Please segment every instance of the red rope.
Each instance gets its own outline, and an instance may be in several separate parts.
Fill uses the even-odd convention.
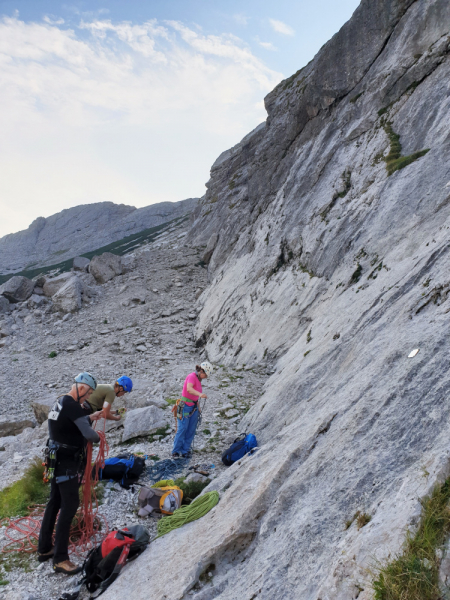
[[[99,449],[94,464],[92,465],[93,444],[88,441],[86,467],[82,483],[82,505],[78,510],[71,528],[70,537],[70,550],[77,554],[85,552],[94,546],[99,544],[102,538],[108,534],[109,528],[106,518],[98,513],[98,500],[96,495],[95,488],[99,480],[99,470],[105,467],[105,459],[109,451],[104,430],[98,432],[100,438]],[[11,540],[2,547],[2,553],[15,552],[31,553],[36,551],[42,519],[45,509],[45,505],[38,505],[32,508],[29,516],[11,519],[5,518],[0,523],[1,527],[6,524],[5,538]]]

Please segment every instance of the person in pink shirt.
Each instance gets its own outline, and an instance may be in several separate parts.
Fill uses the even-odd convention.
[[[208,398],[202,391],[201,381],[209,376],[213,371],[213,366],[206,361],[196,366],[196,371],[188,375],[185,380],[183,387],[181,402],[182,419],[178,421],[178,427],[174,442],[172,453],[172,457],[179,457],[180,455],[184,458],[189,456],[190,450],[196,431],[199,414],[199,410],[198,403],[200,398]]]

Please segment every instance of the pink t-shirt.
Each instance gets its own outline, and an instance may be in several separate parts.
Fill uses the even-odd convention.
[[[189,393],[187,390],[188,383],[191,383],[194,389],[202,394],[202,386],[200,381],[195,372],[194,373],[189,374],[186,379],[184,383],[182,394],[183,397],[194,401],[198,401],[199,397]],[[193,402],[191,403],[185,403],[189,406],[193,406]]]

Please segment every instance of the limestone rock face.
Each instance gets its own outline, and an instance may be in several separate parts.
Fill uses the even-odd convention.
[[[202,260],[207,264],[209,263],[212,255],[217,244],[219,237],[217,233],[213,233],[210,237],[205,251],[203,255]]]
[[[149,435],[158,429],[167,426],[167,419],[163,410],[155,406],[147,406],[149,407],[138,408],[127,412],[124,425],[124,431],[122,439],[123,442],[140,436]]]
[[[52,298],[53,302],[53,310],[66,314],[78,311],[82,305],[82,297],[84,289],[82,281],[77,276],[72,276],[54,295]]]
[[[112,279],[116,276],[122,273],[121,257],[108,252],[106,252],[98,256],[94,256],[89,265],[89,271],[98,283],[102,284]]]
[[[28,299],[31,295],[35,286],[34,281],[22,276],[14,276],[2,285],[0,287],[0,295],[4,296],[9,302],[14,303],[22,302]]]
[[[209,485],[220,492],[219,504],[205,517],[159,539],[104,593],[104,600],[117,600],[133,588],[135,600],[151,597],[173,600],[234,600],[239,598],[303,600],[372,600],[369,572],[375,561],[400,553],[407,529],[417,525],[421,497],[449,476],[450,373],[448,368],[450,180],[449,44],[450,4],[447,0],[363,0],[350,21],[323,47],[312,62],[275,88],[266,98],[267,121],[215,161],[205,197],[199,202],[190,236],[203,252],[205,239],[221,232],[208,266],[210,284],[201,297],[196,341],[213,363],[237,366],[265,364],[272,374],[261,397],[241,421],[241,430],[255,433],[261,449],[233,465]],[[344,526],[358,510],[371,515],[371,521],[362,528]],[[167,567],[182,554],[184,567],[175,574]],[[213,563],[216,567],[211,581],[202,577]],[[395,158],[392,154],[397,134],[402,148]],[[421,351],[412,358],[407,357],[415,347]]]
[[[191,198],[178,202],[164,202],[137,209],[133,206],[119,205],[109,202],[103,202],[77,206],[60,212],[47,218],[39,217],[25,230],[0,238],[0,272],[18,272],[31,263],[42,266],[55,264],[72,258],[77,255],[95,250],[128,236],[170,221],[188,214],[195,208],[197,198]]]

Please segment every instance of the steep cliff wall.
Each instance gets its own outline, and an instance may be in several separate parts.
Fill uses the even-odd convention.
[[[267,361],[275,370],[262,397],[247,415],[245,424],[264,445],[255,456],[235,465],[211,485],[221,493],[220,503],[207,517],[157,541],[105,595],[105,600],[120,598],[132,585],[135,598],[250,600],[343,600],[372,598],[370,569],[374,560],[399,551],[407,528],[416,522],[421,509],[418,499],[450,472],[448,375],[450,178],[450,5],[447,0],[364,0],[350,21],[326,44],[310,64],[280,85],[266,98],[268,121],[218,158],[212,168],[208,191],[197,208],[191,234],[199,245],[208,240],[210,287],[202,294],[198,336],[212,362],[250,365]],[[373,518],[363,529],[344,524],[358,509]],[[413,348],[421,349],[414,358],[407,358]]]
[[[197,199],[193,198],[174,203],[165,202],[138,209],[124,204],[118,205],[111,202],[104,202],[77,206],[60,212],[47,218],[39,217],[25,230],[0,238],[0,273],[12,272],[57,263],[73,257],[79,254],[95,250],[130,235],[166,222],[189,213],[194,209]]]

